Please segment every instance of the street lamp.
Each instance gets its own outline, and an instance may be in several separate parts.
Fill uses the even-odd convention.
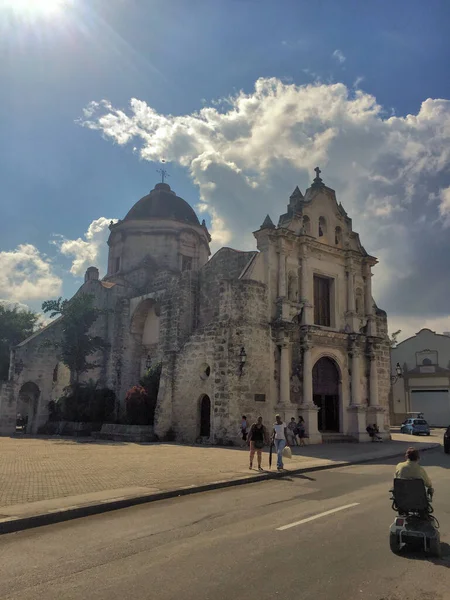
[[[244,347],[241,347],[239,358],[240,362],[239,363],[239,374],[242,375],[245,364],[246,363],[247,355]]]
[[[398,379],[403,377],[403,374],[402,369],[398,361],[395,368],[395,375],[391,375],[391,383],[392,385],[396,383]]]
[[[152,362],[150,354],[147,354],[146,362],[145,365],[147,370],[149,370],[151,368],[152,364]]]

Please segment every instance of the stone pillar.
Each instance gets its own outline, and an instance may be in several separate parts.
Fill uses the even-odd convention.
[[[353,347],[352,351],[351,370],[351,404],[356,406],[362,403],[361,399],[360,370],[360,355],[358,347]]]
[[[279,253],[279,269],[278,276],[279,274],[278,285],[278,296],[282,298],[286,297],[286,257],[285,252],[283,246]]]
[[[281,347],[280,368],[280,392],[279,399],[281,404],[286,405],[290,404],[290,358],[289,343],[283,343]]]
[[[305,344],[303,354],[303,400],[300,409],[300,413],[303,417],[305,421],[305,425],[308,436],[308,442],[314,444],[322,442],[322,437],[318,429],[318,414],[319,408],[314,404],[313,399],[312,361],[311,348],[310,344]]]
[[[301,285],[300,298],[303,303],[303,312],[302,325],[309,325],[313,323],[312,308],[312,304],[310,296],[311,290],[311,284],[309,271],[308,266],[307,252],[305,247],[303,247],[303,254],[301,258]]]
[[[303,395],[302,404],[307,405],[313,405],[313,391],[312,368],[312,362],[311,347],[305,344],[303,352]]]
[[[369,441],[370,438],[366,431],[367,423],[367,407],[362,405],[352,405],[347,409],[350,415],[349,424],[349,429],[348,434],[355,438],[360,442]]]
[[[370,406],[379,406],[378,397],[378,382],[377,363],[375,355],[373,351],[370,356],[370,366],[369,389],[369,398]]]
[[[372,284],[372,279],[371,266],[366,264],[365,269],[365,286],[364,295],[365,307],[365,314],[367,318],[367,335],[371,336],[375,335],[375,325],[373,311]]]
[[[354,280],[354,274],[350,266],[346,271],[347,281],[347,313],[355,313],[355,303]]]

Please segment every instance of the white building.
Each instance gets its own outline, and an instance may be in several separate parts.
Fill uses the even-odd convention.
[[[390,404],[391,416],[391,423],[398,425],[402,423],[408,413],[413,412],[423,412],[425,418],[431,426],[450,426],[450,335],[446,333],[442,335],[427,329],[423,329],[414,336],[398,344],[391,352],[391,373],[395,375],[397,362],[402,370],[402,375],[393,384]]]

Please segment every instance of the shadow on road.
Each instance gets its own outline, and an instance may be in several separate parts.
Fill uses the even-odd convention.
[[[415,551],[407,550],[409,551],[403,551],[397,556],[410,560],[421,561],[425,561],[430,562],[435,565],[447,568],[450,568],[450,545],[444,542],[441,542],[441,550],[442,556],[439,558],[431,557],[424,552],[419,550]]]

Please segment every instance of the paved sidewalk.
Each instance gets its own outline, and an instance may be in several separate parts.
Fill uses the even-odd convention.
[[[15,530],[57,520],[63,520],[161,498],[255,481],[276,475],[276,457],[274,456],[272,474],[248,470],[248,451],[244,449],[177,445],[173,444],[131,444],[116,442],[93,442],[90,438],[78,440],[72,438],[50,439],[26,437],[0,438],[0,532]],[[431,438],[423,438],[394,434],[391,442],[356,444],[326,444],[294,449],[294,457],[284,465],[290,471],[300,472],[334,467],[371,460],[383,460],[403,453],[410,444],[423,449],[434,447],[441,442],[441,433],[437,432]],[[268,452],[264,452],[263,467],[268,468]]]

